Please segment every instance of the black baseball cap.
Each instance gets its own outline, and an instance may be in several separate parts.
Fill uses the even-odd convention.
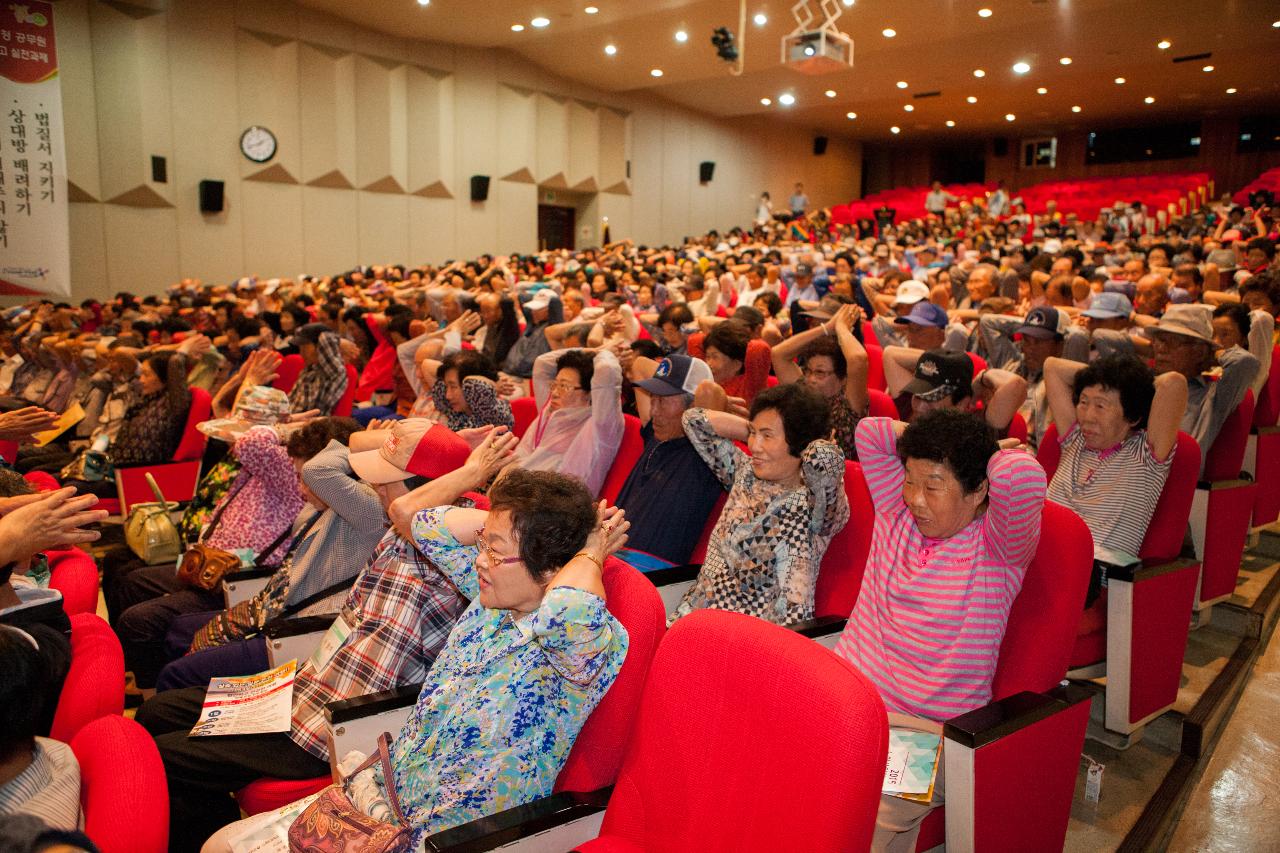
[[[920,398],[926,402],[933,402],[952,394],[961,388],[971,386],[973,375],[973,362],[967,354],[962,352],[953,352],[941,349],[933,349],[922,354],[917,363],[913,379],[905,386],[904,391]]]

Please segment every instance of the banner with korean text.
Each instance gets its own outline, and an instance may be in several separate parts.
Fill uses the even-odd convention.
[[[61,99],[52,5],[38,0],[25,0],[21,2],[0,4],[0,294],[70,294],[70,265],[65,153]]]

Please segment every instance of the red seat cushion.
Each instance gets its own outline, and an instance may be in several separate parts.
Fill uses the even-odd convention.
[[[104,716],[122,714],[124,706],[124,663],[121,645],[109,625],[99,617],[90,613],[78,613],[70,617],[72,660],[56,709],[50,735],[53,739],[68,742],[89,723]]]
[[[168,849],[169,801],[164,768],[153,738],[140,724],[117,715],[101,717],[84,727],[70,744],[79,764],[81,783],[81,799],[85,822],[84,831],[102,853],[164,853]]]

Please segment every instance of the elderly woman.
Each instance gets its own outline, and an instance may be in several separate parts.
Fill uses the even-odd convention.
[[[616,508],[593,507],[591,496],[579,480],[556,473],[515,470],[491,487],[489,512],[446,506],[425,510],[412,517],[402,532],[471,599],[427,676],[414,710],[390,746],[393,779],[386,779],[377,764],[352,779],[348,789],[356,807],[381,820],[396,821],[385,795],[392,785],[404,818],[413,831],[412,849],[419,849],[425,836],[548,795],[582,726],[614,681],[625,658],[628,640],[624,627],[607,611],[601,572],[604,561],[625,542],[628,524]],[[224,828],[203,847],[206,852],[227,850],[230,839],[276,820],[292,820],[308,803],[302,800],[279,815],[268,813]]]
[[[711,369],[716,382],[721,385],[729,396],[742,398],[749,405],[758,393],[766,387],[771,361],[769,344],[758,338],[753,338],[750,328],[742,321],[732,319],[718,324],[706,335],[694,334],[688,338],[688,355],[704,359]]]
[[[940,733],[942,721],[987,704],[1008,614],[1038,543],[1046,475],[1035,459],[1023,451],[999,450],[994,430],[973,414],[942,408],[916,418],[910,426],[887,418],[863,418],[857,429],[858,454],[876,510],[871,546],[859,596],[835,651],[860,669],[877,686],[893,725]],[[884,796],[872,850],[912,851],[920,823],[933,806]]]
[[[441,361],[429,358],[420,359],[419,368],[426,391],[415,405],[412,416],[430,417],[446,424],[452,431],[488,426],[514,427],[514,419],[509,402],[498,396],[497,389],[498,371],[495,363],[482,352],[464,349],[448,356]],[[424,405],[424,399],[430,401],[430,405]]]
[[[783,625],[813,618],[817,572],[828,543],[849,519],[849,504],[843,488],[844,453],[826,437],[829,433],[829,404],[816,392],[802,384],[787,384],[768,389],[756,396],[748,420],[726,412],[695,408],[684,413],[684,429],[701,457],[730,492],[710,540],[705,561],[697,579],[676,608],[673,620],[702,607],[747,613]],[[734,441],[746,441],[750,456],[734,445]]]
[[[348,378],[338,336],[322,323],[311,323],[302,327],[293,339],[304,362],[304,367],[290,393],[290,410],[295,413],[317,410],[321,415],[331,415],[347,390]]]

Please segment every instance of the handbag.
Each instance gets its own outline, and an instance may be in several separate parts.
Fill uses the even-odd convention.
[[[64,482],[68,480],[79,480],[87,482],[100,482],[113,477],[114,470],[110,457],[106,452],[86,448],[61,470],[59,474],[59,480]]]
[[[347,780],[353,778],[377,761],[381,762],[387,798],[399,824],[379,821],[360,811],[347,795],[344,783],[336,783],[323,790],[290,825],[288,835],[290,853],[407,853],[410,849],[411,833],[402,813],[396,792],[389,753],[389,734],[384,732],[379,738],[377,752],[366,760]]]
[[[242,562],[238,556],[228,551],[197,542],[186,550],[178,565],[176,573],[179,580],[190,586],[207,591],[212,591],[218,588],[224,575],[239,568]],[[214,532],[226,509],[247,484],[249,477],[246,477],[239,488],[229,495],[218,509],[201,539],[206,539]]]
[[[128,546],[146,565],[156,565],[176,561],[181,551],[178,530],[168,514],[179,506],[176,502],[166,502],[152,474],[146,473],[145,478],[158,502],[133,503],[125,523],[125,539]]]

